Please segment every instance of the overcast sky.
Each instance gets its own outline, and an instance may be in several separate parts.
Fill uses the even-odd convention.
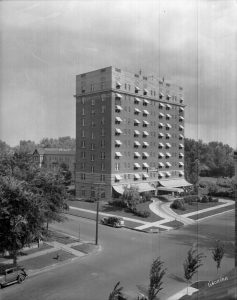
[[[63,1],[0,1],[0,138],[14,147],[21,139],[39,141],[44,137],[75,136],[75,76],[77,74],[112,65],[128,71],[137,72],[140,68],[145,75],[156,74],[184,87],[186,108],[186,137],[201,139],[206,142],[215,140],[227,143],[233,147],[237,145],[237,0],[174,0],[78,1]]]

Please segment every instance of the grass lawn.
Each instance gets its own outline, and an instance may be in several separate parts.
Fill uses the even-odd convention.
[[[92,252],[99,247],[95,245],[90,243],[83,243],[85,244],[81,244],[76,246],[71,247],[71,248],[82,252],[87,254]]]
[[[175,213],[181,215],[197,211],[208,208],[217,206],[222,204],[224,203],[218,202],[213,202],[203,203],[198,202],[194,203],[192,205],[186,204],[185,205],[186,210],[174,209],[172,209]],[[214,211],[216,211],[215,209]]]
[[[180,222],[176,220],[172,221],[166,223],[161,224],[163,225],[168,226],[175,228],[183,226],[183,223]]]
[[[26,268],[26,270],[32,270],[39,269],[67,260],[75,257],[74,255],[63,250],[60,250],[53,252],[26,260],[20,264]],[[59,255],[59,257],[57,260],[57,255]]]
[[[195,215],[188,217],[191,219],[196,220],[209,216],[223,212],[231,210],[235,208],[235,205],[234,204],[232,205],[220,208],[218,208],[214,210],[205,212]]]
[[[148,202],[142,203],[137,205],[137,209],[140,210],[146,210],[150,212],[150,216],[146,218],[139,217],[134,215],[133,213],[125,211],[125,209],[111,205],[104,201],[100,201],[100,212],[105,213],[112,214],[123,217],[131,218],[144,221],[147,222],[152,222],[162,220],[162,219],[151,211],[149,209],[149,204],[152,202]],[[92,203],[83,201],[69,201],[68,205],[72,206],[85,209],[96,211],[96,203]],[[73,210],[73,214],[75,213],[80,216],[85,217],[88,215],[89,218],[95,219],[95,214],[94,217],[91,213],[91,216],[84,212],[80,212],[75,210]]]
[[[50,231],[50,236],[46,239],[49,241],[56,241],[60,243],[65,244],[65,245],[68,244],[76,242],[80,241],[79,240],[63,234],[63,233],[56,232],[54,231]]]

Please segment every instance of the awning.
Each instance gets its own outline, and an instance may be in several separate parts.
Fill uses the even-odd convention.
[[[141,89],[137,86],[135,86],[135,90],[139,91]]]
[[[180,120],[184,120],[184,117],[180,116],[179,117]]]
[[[180,130],[181,129],[183,129],[185,128],[181,125],[179,125]]]
[[[160,122],[159,125],[160,127],[164,127],[164,124]]]
[[[171,125],[167,123],[166,126],[166,127],[171,128],[173,127]]]
[[[143,131],[143,135],[148,136],[150,134],[146,131]]]
[[[149,112],[147,110],[143,110],[143,114],[148,115],[149,115]]]
[[[134,134],[139,135],[141,133],[137,130],[134,130]]]
[[[171,109],[172,108],[170,104],[166,104],[166,107]]]
[[[166,136],[167,137],[169,137],[170,139],[171,135],[172,134],[167,133]]]
[[[116,145],[122,145],[122,142],[119,140],[115,140]]]
[[[184,148],[184,145],[183,144],[179,144],[180,149],[181,148]]]
[[[161,167],[164,167],[164,164],[161,162],[160,161],[158,165]]]
[[[166,166],[171,167],[172,165],[168,162],[166,162]]]
[[[116,105],[115,108],[118,110],[122,110],[123,109],[120,105]]]
[[[122,122],[122,119],[119,117],[114,118],[117,120],[115,121]]]
[[[159,147],[164,147],[164,144],[163,143],[159,143]]]
[[[179,98],[181,99],[179,100],[184,101],[184,98],[182,97]]]
[[[180,175],[184,175],[184,171],[180,171],[179,173]]]
[[[135,173],[134,176],[134,178],[139,179],[140,179],[140,175]]]
[[[143,142],[143,146],[144,146],[148,147],[149,145],[149,143],[147,142]]]
[[[171,173],[170,172],[166,172],[166,176],[170,177],[171,175]]]
[[[184,163],[183,162],[179,162],[180,167],[181,166],[184,166]]]
[[[135,100],[135,102],[140,102],[142,100],[136,97]]]
[[[144,120],[143,119],[143,124],[148,125],[149,125],[149,122],[148,122]]]
[[[167,157],[171,157],[171,154],[167,152],[166,155]]]
[[[161,180],[159,181],[162,186],[167,187],[178,187],[191,186],[193,185],[189,183],[184,179],[172,179],[168,180]]]
[[[184,154],[183,153],[179,153],[180,158],[181,157],[184,157]]]
[[[159,103],[160,108],[161,107],[165,107],[166,106],[162,103]]]
[[[115,175],[115,179],[118,180],[122,180],[122,177],[119,175]]]
[[[140,113],[141,111],[137,108],[135,108],[135,112]]]
[[[159,156],[162,157],[164,157],[164,154],[160,152],[159,151]]]
[[[142,177],[149,178],[149,175],[146,173],[141,174],[144,176]]]
[[[167,98],[170,99],[171,97],[171,95],[167,94]]]
[[[136,185],[138,188],[139,193],[144,192],[156,190],[154,187],[153,187],[148,183],[140,183]]]
[[[149,168],[149,165],[147,163],[143,163],[143,167],[148,168]]]
[[[166,117],[170,119],[171,117],[171,115],[170,114],[166,114]]]
[[[136,141],[134,141],[134,145],[139,146],[141,145],[140,142]]]
[[[171,147],[171,144],[170,143],[166,143],[166,147],[169,148]]]
[[[116,83],[116,87],[117,86],[121,87],[121,83],[117,81]]]
[[[113,185],[113,188],[117,193],[122,194],[123,194],[124,190],[124,187],[121,185]]]
[[[160,191],[176,192],[180,193],[184,192],[183,189],[172,187],[158,187],[157,190]]]
[[[163,137],[165,135],[163,133],[159,133],[159,136]]]
[[[144,155],[142,156],[149,157],[149,154],[146,152],[141,153]]]
[[[134,119],[134,123],[139,124],[140,124],[140,121],[136,119]]]
[[[159,93],[160,97],[163,97],[165,95],[161,92]]]
[[[122,130],[118,128],[115,129],[116,133],[120,133],[121,135],[122,131]]]
[[[180,133],[179,138],[183,139],[185,137],[181,134]]]
[[[136,168],[140,168],[141,167],[139,163],[134,163],[134,167]]]
[[[144,103],[149,104],[150,102],[148,100],[144,99],[143,102]]]
[[[148,92],[148,90],[147,89],[142,90],[145,91],[143,92],[147,94]]]
[[[181,106],[179,110],[181,111],[184,111],[184,108],[182,107]]]
[[[162,172],[158,172],[158,174],[160,177],[164,177],[165,176]]]
[[[138,152],[134,152],[134,156],[139,157],[141,156]]]
[[[119,157],[123,157],[122,156],[121,152],[115,152],[115,156]]]
[[[164,117],[165,115],[164,114],[160,112],[159,115],[160,117]]]
[[[115,94],[116,98],[122,98],[122,95],[118,93]]]

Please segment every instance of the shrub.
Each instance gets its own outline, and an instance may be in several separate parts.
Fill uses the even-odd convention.
[[[170,206],[172,209],[176,209],[185,210],[184,201],[181,199],[177,199],[173,201]]]
[[[196,195],[187,195],[189,196],[184,196],[183,201],[184,199],[184,202],[189,204],[193,202],[199,202],[199,197]]]
[[[109,202],[108,201],[109,205],[110,205],[121,208],[126,208],[127,206],[127,205],[123,200],[115,199],[117,200],[113,200]]]
[[[205,195],[201,198],[201,202],[200,200],[201,203],[206,203],[211,202],[210,197],[209,195],[209,197]]]
[[[151,201],[152,194],[150,193],[152,192],[144,192],[142,196],[142,202],[147,202]]]
[[[134,215],[138,216],[139,217],[146,218],[150,216],[150,212],[145,210],[141,211],[140,211],[136,209],[133,210]]]

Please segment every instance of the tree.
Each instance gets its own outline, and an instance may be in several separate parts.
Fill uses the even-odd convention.
[[[191,248],[188,252],[187,257],[184,262],[183,264],[184,270],[184,276],[187,282],[187,294],[188,292],[188,286],[193,276],[197,271],[200,266],[202,266],[202,264],[201,262],[204,257],[205,256],[201,253],[197,253],[197,249],[195,249]]]
[[[212,248],[212,257],[213,259],[216,263],[217,270],[217,274],[218,274],[218,270],[219,270],[222,259],[224,255],[224,245],[219,241],[221,240],[217,240],[215,246],[213,250]]]
[[[63,183],[63,179],[60,175],[52,173],[44,169],[40,169],[40,170],[35,176],[31,182],[31,185],[34,192],[42,198],[44,213],[47,225],[47,230],[49,223],[54,221],[61,222],[65,219],[62,214],[66,208],[68,210],[67,200],[68,196],[67,194],[65,185]]]
[[[59,167],[60,167],[59,170],[59,174],[63,177],[64,183],[67,186],[71,184],[72,176],[72,174],[70,170],[69,169],[68,165],[64,163],[61,163]]]
[[[154,300],[159,292],[160,291],[163,289],[162,286],[163,282],[162,281],[163,276],[165,275],[165,271],[166,271],[163,267],[164,263],[161,261],[159,257],[153,261],[150,272],[150,281],[148,291],[148,300]]]
[[[42,209],[42,202],[38,195],[33,194],[29,185],[27,182],[19,180],[11,176],[6,177],[0,176],[0,251],[3,252],[7,251],[13,256],[13,264],[17,265],[17,256],[19,251],[38,237],[44,234],[44,230],[43,226],[44,222],[44,217]]]
[[[108,300],[126,300],[126,297],[125,299],[122,292],[123,288],[124,287],[119,287],[120,283],[121,282],[117,282],[117,283],[114,288],[112,292],[110,294]]]
[[[132,211],[134,211],[136,209],[136,205],[140,202],[140,198],[139,193],[137,188],[133,187],[128,188],[126,187],[122,196],[123,201],[125,202],[128,208]]]

